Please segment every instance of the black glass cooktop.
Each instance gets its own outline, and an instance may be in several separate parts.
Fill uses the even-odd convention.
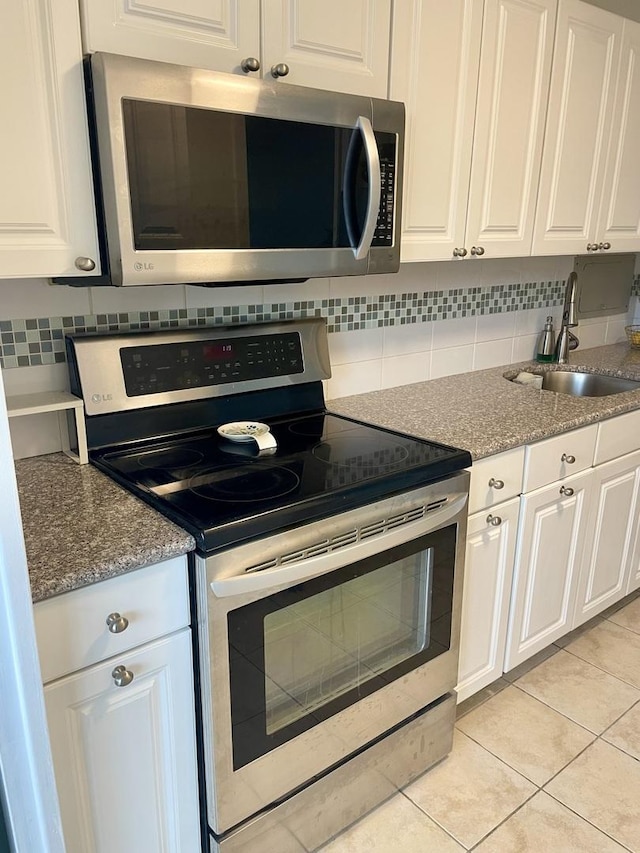
[[[369,502],[440,479],[472,464],[467,452],[384,430],[324,412],[268,421],[278,448],[259,452],[255,442],[237,443],[220,437],[215,429],[195,432],[183,437],[148,442],[142,447],[123,447],[95,452],[91,458],[95,464],[194,535],[201,551],[208,552]]]

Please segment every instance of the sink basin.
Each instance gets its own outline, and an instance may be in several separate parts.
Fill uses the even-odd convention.
[[[542,389],[577,396],[596,397],[616,394],[632,390],[640,389],[640,381],[638,381],[594,373],[562,371],[548,371],[543,374]]]

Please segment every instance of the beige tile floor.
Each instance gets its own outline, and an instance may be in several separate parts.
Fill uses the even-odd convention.
[[[603,853],[640,852],[640,595],[621,603],[547,649],[459,706],[453,749],[449,757],[320,849],[324,853],[453,853],[472,850],[481,853]]]

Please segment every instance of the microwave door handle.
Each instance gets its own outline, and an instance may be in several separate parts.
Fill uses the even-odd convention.
[[[381,180],[379,154],[374,132],[370,120],[364,116],[360,116],[357,121],[356,128],[360,133],[363,140],[369,177],[369,189],[366,218],[360,241],[356,247],[351,219],[345,204],[345,216],[349,237],[352,244],[355,260],[365,259],[372,243],[377,222],[380,204],[381,192]],[[348,155],[345,171],[345,182],[354,180],[351,159]],[[343,197],[347,198],[349,194],[345,192]]]
[[[287,565],[214,580],[210,582],[211,591],[219,598],[223,598],[270,590],[276,590],[283,585],[291,586],[328,573],[350,563],[361,560],[411,540],[412,536],[408,535],[413,526],[415,538],[431,533],[451,522],[462,513],[466,513],[467,493],[456,493],[445,506],[429,513],[429,524],[425,526],[425,519],[411,522],[407,525],[370,538],[348,547],[312,557]]]

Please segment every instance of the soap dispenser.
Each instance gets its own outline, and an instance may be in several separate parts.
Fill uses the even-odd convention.
[[[545,325],[539,337],[536,355],[536,361],[541,362],[553,362],[555,359],[555,336],[553,328],[553,320],[552,316],[547,316]]]

